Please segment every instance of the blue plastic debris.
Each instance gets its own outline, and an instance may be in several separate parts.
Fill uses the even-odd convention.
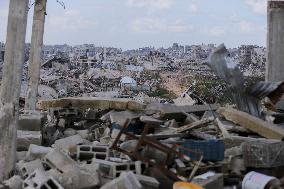
[[[182,152],[190,157],[194,160],[199,160],[200,156],[198,153],[201,153],[203,156],[203,161],[220,161],[224,160],[224,150],[225,152],[224,141],[222,140],[187,140],[181,145],[185,148],[187,148],[192,151],[196,152],[197,153],[193,153],[185,150],[182,150]]]

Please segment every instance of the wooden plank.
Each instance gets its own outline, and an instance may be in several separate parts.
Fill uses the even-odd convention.
[[[228,138],[231,139],[231,136],[225,127],[225,126],[219,119],[218,117],[216,120],[216,124],[215,124],[221,132],[224,138]]]
[[[271,139],[275,139],[282,140],[284,137],[284,129],[281,128],[274,124],[272,124],[263,120],[253,116],[247,113],[230,108],[218,108],[218,113],[223,116],[228,120],[240,125],[266,138]]]

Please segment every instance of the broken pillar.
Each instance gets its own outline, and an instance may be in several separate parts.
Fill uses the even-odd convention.
[[[284,57],[284,5],[284,1],[282,0],[269,0],[268,3],[268,10],[267,8],[268,14],[268,34],[267,45],[268,57],[266,69],[266,80],[271,81],[283,81],[284,79],[284,61],[283,63]],[[277,104],[280,108],[284,109],[284,100],[282,100]]]
[[[19,99],[23,64],[24,62],[24,55],[25,41],[27,20],[28,6],[28,0],[10,0],[8,21],[6,43],[5,48],[5,52],[4,63],[2,73],[3,73],[2,78],[0,98],[1,100],[0,113],[1,111],[0,122],[0,182],[7,178],[9,174],[13,169],[15,165],[16,155],[16,130],[18,122]]]
[[[36,0],[34,4],[34,12],[33,23],[32,34],[31,43],[30,58],[29,62],[28,79],[29,79],[26,99],[25,104],[25,109],[28,110],[34,110],[36,109],[36,105],[38,93],[38,87],[40,76],[41,60],[41,56],[43,44],[44,27],[46,11],[46,4],[47,0]]]

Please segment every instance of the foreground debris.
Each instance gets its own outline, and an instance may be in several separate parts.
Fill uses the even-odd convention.
[[[74,98],[70,99],[46,101],[40,104],[48,111],[21,114],[19,123],[18,138],[17,166],[13,176],[1,184],[0,188],[48,188],[52,189],[69,188],[101,188],[105,189],[116,188],[130,189],[135,188],[167,188],[173,188],[174,183],[187,184],[191,183],[204,188],[246,187],[255,182],[248,175],[260,175],[267,179],[261,184],[280,188],[282,183],[284,160],[283,140],[284,130],[279,125],[271,123],[249,114],[232,108],[222,107],[218,105],[193,105],[181,106],[161,104],[139,104],[135,110],[129,109],[129,102],[136,105],[136,102],[123,99]]]

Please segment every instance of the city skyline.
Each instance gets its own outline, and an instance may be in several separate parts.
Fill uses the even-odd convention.
[[[80,2],[73,0],[64,1],[66,9],[61,6],[54,0],[49,0],[47,10],[44,43],[48,45],[61,44],[75,45],[89,43],[99,46],[105,46],[121,48],[124,50],[150,46],[155,48],[171,46],[175,42],[182,45],[201,44],[217,44],[224,43],[229,47],[236,47],[242,44],[253,44],[261,46],[266,46],[266,0],[233,0],[229,1],[223,0],[218,0],[213,3],[207,0],[178,0],[159,0],[155,1],[149,0],[123,0],[119,1],[111,0],[102,1],[96,0],[85,0]],[[5,42],[8,8],[9,0],[2,0],[0,3],[0,26],[0,41]],[[29,12],[26,42],[30,42],[32,23],[32,7]]]

